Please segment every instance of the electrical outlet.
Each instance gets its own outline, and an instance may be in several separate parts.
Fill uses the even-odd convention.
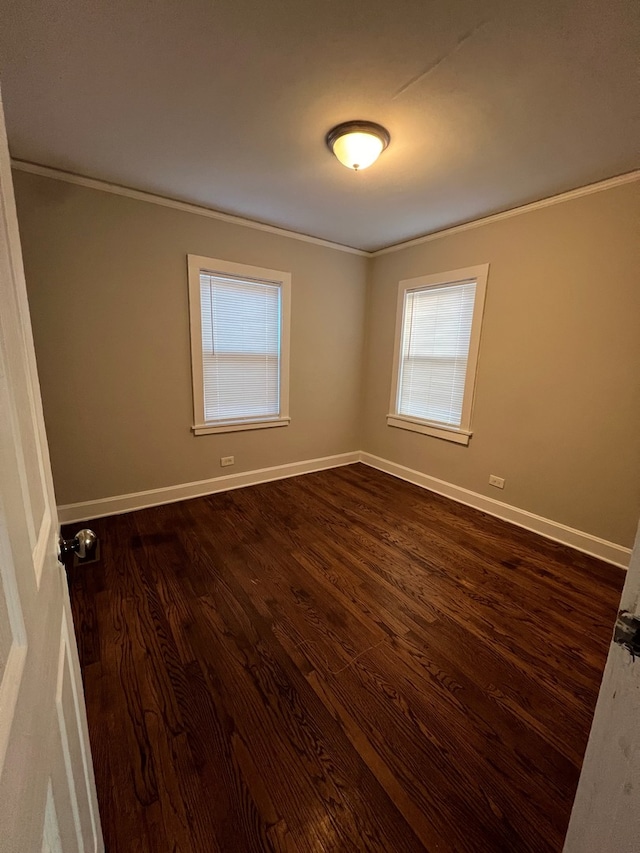
[[[220,463],[221,467],[226,467],[234,465],[235,461],[235,457],[233,456],[229,456],[225,457],[221,457],[220,459]]]
[[[490,475],[489,480],[489,484],[498,488],[503,489],[505,484],[505,479],[494,475]]]

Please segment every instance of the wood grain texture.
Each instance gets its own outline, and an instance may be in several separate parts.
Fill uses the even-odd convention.
[[[102,544],[101,562],[68,571],[83,674],[104,834],[109,853],[243,853],[247,851],[427,851],[470,853],[561,851],[623,579],[623,571],[359,464],[92,522]]]

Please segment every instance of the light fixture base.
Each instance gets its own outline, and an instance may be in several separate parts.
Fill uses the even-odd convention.
[[[333,152],[333,145],[338,138],[347,134],[360,132],[365,133],[369,133],[376,136],[382,141],[383,145],[382,151],[390,144],[390,133],[381,125],[373,122],[362,120],[351,121],[344,122],[332,128],[326,135],[326,143],[329,149]]]

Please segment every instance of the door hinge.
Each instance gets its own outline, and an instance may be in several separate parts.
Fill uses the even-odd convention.
[[[618,644],[626,648],[631,654],[633,658],[640,655],[640,619],[627,611],[620,611],[615,626],[613,641]]]

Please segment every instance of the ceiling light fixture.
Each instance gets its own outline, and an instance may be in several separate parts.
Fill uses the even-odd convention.
[[[344,166],[357,171],[367,168],[375,162],[383,150],[389,145],[390,136],[387,130],[379,124],[365,121],[349,121],[341,124],[330,130],[326,137],[327,146]]]

